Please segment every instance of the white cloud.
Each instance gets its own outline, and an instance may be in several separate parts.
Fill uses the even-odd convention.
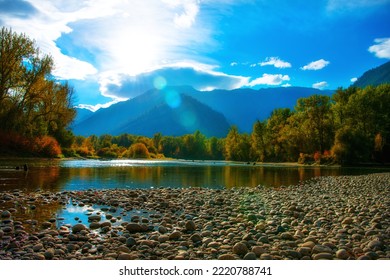
[[[101,103],[95,105],[85,104],[80,104],[76,106],[76,108],[85,109],[87,109],[93,112],[94,112],[102,108],[107,108],[114,104],[119,103],[117,102],[123,101],[119,99],[117,100],[113,100],[113,101],[102,104],[99,104]]]
[[[369,52],[374,53],[376,57],[390,59],[390,38],[379,38],[374,41],[376,44],[373,45],[368,48]]]
[[[258,64],[261,66],[272,65],[277,68],[290,68],[292,63],[286,62],[282,60],[277,57],[267,57],[266,60]]]
[[[322,89],[328,86],[328,83],[325,81],[321,81],[323,82],[318,82],[313,84],[312,87],[318,89]]]
[[[254,80],[248,83],[247,86],[252,87],[259,85],[272,85],[277,86],[275,85],[280,85],[285,81],[289,81],[290,79],[291,78],[287,75],[277,74],[268,74],[264,73],[262,77],[257,78]]]
[[[327,66],[330,62],[323,59],[322,59],[315,61],[311,62],[308,64],[300,68],[303,70],[318,70],[322,69]]]
[[[190,50],[211,47],[218,43],[212,38],[211,23],[203,24],[197,22],[201,5],[199,0],[165,0],[131,1],[81,0],[75,1],[55,0],[57,1],[35,0],[30,2],[32,7],[26,7],[25,11],[30,11],[31,16],[16,16],[10,12],[1,15],[2,23],[15,31],[24,33],[34,40],[43,52],[52,54],[57,66],[54,74],[60,79],[84,79],[89,75],[110,71],[126,73],[135,75],[166,64],[181,61],[184,56],[199,61],[210,61],[206,58]],[[65,38],[73,43],[69,50],[66,45],[61,45],[61,38]],[[88,54],[89,58],[73,50],[79,49]],[[90,60],[93,56],[94,61]]]
[[[101,87],[100,89],[104,96],[113,98],[114,100],[132,98],[144,93],[148,90],[155,88],[161,89],[167,86],[190,86],[201,91],[217,89],[234,89],[242,87],[248,83],[249,78],[240,76],[229,75],[212,70],[208,65],[199,65],[195,68],[184,64],[177,64],[136,75],[135,76],[126,74],[111,73],[111,75],[107,75],[101,79]]]
[[[231,62],[230,65],[231,66],[233,67],[238,65],[238,63],[236,62]]]
[[[187,28],[191,27],[194,23],[196,19],[197,14],[198,16],[199,8],[198,1],[184,1],[183,6],[184,11],[180,14],[176,14],[174,19],[174,23],[179,27],[182,28]]]
[[[352,77],[350,81],[353,83],[354,83],[359,79],[355,77],[353,79]]]

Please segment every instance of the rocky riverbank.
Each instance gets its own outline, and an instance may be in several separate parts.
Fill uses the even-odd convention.
[[[390,173],[360,176],[322,177],[305,182],[300,185],[277,188],[260,187],[253,189],[244,188],[217,190],[199,188],[132,190],[91,190],[76,192],[47,193],[43,192],[27,193],[20,191],[0,192],[0,259],[25,259],[29,260],[60,259],[216,259],[277,259],[344,259],[390,259]],[[42,222],[33,219],[25,220],[18,218],[19,212],[33,212],[55,205],[60,209],[69,205],[87,207],[88,222],[82,223],[78,216],[72,224],[59,225],[60,217],[53,215]]]

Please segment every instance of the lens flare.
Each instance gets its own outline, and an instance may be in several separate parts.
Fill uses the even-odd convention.
[[[161,76],[159,76],[154,79],[153,84],[156,89],[161,90],[165,88],[167,84],[167,82],[165,78]]]
[[[195,127],[197,122],[197,118],[195,114],[191,111],[183,111],[180,116],[180,121],[183,126],[190,129]]]
[[[170,106],[172,108],[178,108],[181,104],[181,97],[179,93],[177,91],[173,90],[170,90],[165,92],[165,100],[169,107]]]

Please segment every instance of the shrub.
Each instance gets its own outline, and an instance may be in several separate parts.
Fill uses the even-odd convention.
[[[38,154],[39,156],[50,157],[59,157],[62,153],[61,148],[58,143],[56,139],[50,136],[43,136],[39,137],[36,137],[33,142],[33,152],[34,154]]]
[[[150,158],[150,155],[148,150],[144,143],[136,143],[132,145],[131,145],[128,151],[128,156],[131,158]]]

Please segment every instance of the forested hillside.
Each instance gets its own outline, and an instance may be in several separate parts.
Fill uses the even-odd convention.
[[[370,70],[364,73],[354,84],[354,86],[363,88],[367,86],[375,86],[383,84],[390,84],[390,61],[384,64],[383,64],[376,68]]]

